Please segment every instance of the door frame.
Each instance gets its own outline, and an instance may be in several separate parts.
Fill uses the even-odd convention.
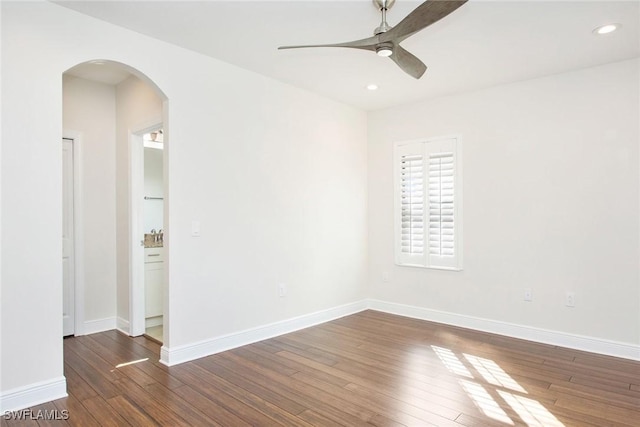
[[[84,239],[83,208],[84,202],[82,188],[83,177],[82,158],[82,133],[74,130],[63,130],[62,139],[68,139],[72,141],[73,159],[73,191],[74,195],[73,206],[73,230],[74,234],[73,243],[74,247],[73,258],[73,264],[74,286],[73,290],[74,314],[74,336],[85,335],[84,320],[85,322],[84,309],[84,299],[85,289],[84,274],[85,270],[84,257]]]
[[[144,189],[144,148],[143,135],[163,128],[163,120],[155,120],[129,130],[129,235],[130,245],[129,268],[129,335],[134,336],[139,336],[145,333],[145,302],[144,247],[143,243],[144,237],[144,217],[143,213]],[[162,179],[166,181],[165,173]],[[167,155],[163,151],[163,156]]]

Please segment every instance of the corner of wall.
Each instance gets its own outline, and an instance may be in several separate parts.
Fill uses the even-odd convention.
[[[199,342],[171,348],[162,346],[160,362],[168,366],[172,366],[228,350],[313,326],[366,310],[368,305],[366,299],[356,302],[277,322]]]
[[[373,299],[368,301],[368,307],[373,310],[422,320],[465,328],[499,335],[579,350],[622,358],[640,361],[640,345],[631,343],[625,343],[585,336],[515,324],[436,310],[420,307],[383,301]]]

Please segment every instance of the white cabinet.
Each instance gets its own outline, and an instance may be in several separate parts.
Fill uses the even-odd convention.
[[[157,247],[155,248],[144,248],[145,256],[145,318],[147,319],[163,315],[163,291],[164,269],[164,247]]]

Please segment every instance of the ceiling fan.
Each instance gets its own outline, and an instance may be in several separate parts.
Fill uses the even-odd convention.
[[[463,5],[468,0],[427,0],[415,9],[394,27],[389,26],[386,20],[386,13],[394,4],[396,0],[372,0],[381,13],[382,17],[381,25],[374,30],[374,36],[364,39],[348,42],[332,44],[285,46],[278,47],[278,49],[287,49],[321,47],[338,47],[351,48],[375,51],[379,56],[388,57],[392,60],[403,70],[408,74],[417,79],[423,75],[427,68],[423,62],[400,46],[402,41],[419,31],[445,17]]]

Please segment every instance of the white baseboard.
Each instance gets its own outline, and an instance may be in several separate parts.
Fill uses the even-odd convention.
[[[149,328],[163,325],[163,315],[158,315],[160,316],[156,316],[150,317],[145,319],[145,328]]]
[[[109,317],[111,318],[97,319],[98,320],[85,321],[83,327],[83,335],[93,334],[96,333],[116,329],[116,317]]]
[[[161,347],[160,363],[171,366],[302,329],[360,312],[367,309],[476,330],[548,344],[640,361],[640,345],[619,342],[514,324],[402,304],[369,299],[273,323],[243,331],[173,348]],[[66,397],[66,378],[60,377],[55,379],[25,386],[0,393],[0,414],[9,411],[16,411],[61,398]],[[114,329],[117,322],[117,329],[128,334],[129,322],[121,318],[109,318],[86,322],[84,326],[87,334]]]
[[[65,377],[60,377],[55,379],[32,384],[7,391],[0,394],[0,415],[8,411],[17,411],[51,401],[66,397],[68,396],[66,390],[66,381]]]
[[[367,309],[367,300],[356,302],[273,323],[243,331],[206,340],[191,344],[168,348],[162,345],[160,358],[160,362],[168,366],[175,365],[221,352],[309,327],[362,311]]]
[[[116,329],[122,332],[127,335],[131,334],[130,333],[130,322],[127,320],[120,317],[117,317],[116,322]]]
[[[628,359],[640,361],[640,345],[606,340],[598,338],[578,335],[492,320],[463,315],[407,305],[376,300],[368,300],[368,307],[373,310],[424,320],[472,329],[532,341],[607,355]]]

